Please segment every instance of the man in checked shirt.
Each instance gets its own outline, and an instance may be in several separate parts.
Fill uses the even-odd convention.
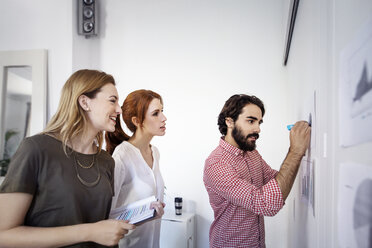
[[[282,208],[294,182],[301,160],[309,145],[311,128],[307,122],[301,121],[296,123],[290,132],[290,148],[279,172],[269,167],[256,149],[256,141],[259,137],[260,127],[265,111],[262,101],[258,97],[241,94],[242,95],[234,95],[227,100],[218,118],[218,125],[222,136],[217,147],[206,160],[203,180],[209,196],[211,206],[214,212],[214,220],[210,228],[209,238],[211,247],[265,247],[264,216],[273,216]]]

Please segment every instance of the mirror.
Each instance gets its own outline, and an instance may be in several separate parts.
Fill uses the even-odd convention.
[[[31,106],[32,86],[32,68],[28,66],[24,66],[22,67],[9,67],[5,69],[5,76],[4,80],[6,83],[4,98],[5,103],[4,106],[4,141],[2,155],[3,160],[9,160],[15,152],[23,138],[29,135],[29,126]],[[4,170],[2,174],[5,174],[5,168]]]
[[[0,176],[4,176],[7,171],[10,159],[14,154],[23,138],[40,132],[44,129],[46,122],[46,106],[47,98],[46,94],[47,66],[47,55],[46,50],[30,50],[26,51],[8,51],[0,52],[0,77],[1,81],[0,90],[0,114],[1,118],[0,123]]]

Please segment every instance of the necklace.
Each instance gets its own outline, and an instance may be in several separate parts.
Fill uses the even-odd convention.
[[[99,168],[98,163],[95,163],[95,155],[93,156],[93,160],[91,164],[89,166],[85,166],[83,165],[77,160],[75,152],[73,155],[74,157],[74,161],[75,169],[77,176],[78,180],[84,185],[88,187],[92,187],[96,185],[97,185],[100,180],[101,176]],[[83,168],[86,169],[92,168],[91,167],[95,164],[96,164],[97,172],[98,175],[96,180],[92,182],[88,182],[83,179],[80,175],[78,171],[78,165]]]
[[[94,165],[95,159],[95,155],[93,155],[93,158],[91,163],[87,166],[84,165],[80,163],[80,161],[75,157],[76,160],[78,165],[83,168],[85,169],[89,169],[90,168]]]

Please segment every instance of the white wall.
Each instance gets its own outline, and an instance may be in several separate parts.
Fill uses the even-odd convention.
[[[0,50],[17,50],[44,49],[48,49],[48,70],[49,116],[55,112],[57,107],[61,89],[64,83],[70,75],[72,71],[72,34],[75,30],[72,24],[72,5],[76,1],[46,0],[34,0],[30,1],[20,0],[1,0],[0,9]]]
[[[316,0],[314,1],[300,1],[291,49],[289,61],[286,72],[289,85],[290,104],[294,107],[290,118],[298,115],[305,101],[315,90],[317,95],[317,121],[312,128],[317,134],[316,139],[315,162],[315,217],[300,200],[299,180],[296,180],[291,196],[288,200],[289,214],[289,236],[288,247],[340,247],[337,226],[338,179],[340,162],[355,161],[365,164],[372,165],[370,153],[372,146],[371,142],[349,148],[340,148],[339,143],[339,106],[338,102],[340,53],[352,40],[355,36],[357,31],[372,14],[372,2],[360,0],[355,1],[339,0],[328,1]],[[323,140],[326,134],[327,139]]]
[[[170,197],[181,196],[192,202],[191,210],[195,210],[197,215],[197,247],[207,247],[209,227],[214,218],[202,180],[204,161],[209,154],[218,144],[220,135],[216,124],[218,115],[224,103],[232,94],[239,93],[257,94],[265,103],[267,110],[258,146],[260,151],[269,164],[278,169],[288,148],[287,113],[286,86],[282,78],[283,73],[282,60],[284,45],[285,27],[283,27],[283,5],[281,1],[223,1],[219,0],[199,1],[131,1],[112,0],[101,2],[105,14],[103,34],[101,38],[100,61],[102,69],[114,75],[117,80],[121,101],[133,90],[142,88],[151,89],[161,94],[164,99],[165,114],[168,118],[167,125],[167,134],[163,137],[156,137],[152,142],[159,147],[161,154],[161,168]],[[278,247],[278,243],[286,247],[286,225],[277,217],[268,220],[270,227],[278,223],[275,229],[268,230],[268,247]],[[169,208],[173,209],[173,204],[168,204]]]
[[[307,206],[302,200],[300,196],[300,181],[298,176],[290,196],[287,201],[289,209],[289,227],[288,231],[289,239],[289,247],[331,247],[331,234],[333,230],[330,228],[331,222],[328,214],[332,201],[325,202],[325,197],[330,197],[329,192],[326,188],[332,184],[332,179],[328,177],[330,176],[331,166],[325,168],[326,161],[321,155],[324,149],[322,141],[324,132],[328,132],[326,125],[328,118],[329,110],[326,106],[327,98],[327,88],[328,84],[327,79],[329,67],[329,62],[327,59],[328,52],[326,47],[329,41],[329,34],[327,29],[329,24],[328,16],[329,12],[326,1],[300,1],[286,73],[290,87],[289,92],[291,105],[294,106],[291,114],[292,118],[297,117],[308,100],[316,90],[317,103],[316,116],[316,120],[312,127],[312,131],[316,133],[316,149],[313,153],[313,157],[317,158],[315,165],[315,216],[314,218],[312,208]],[[331,133],[328,137],[332,138]]]

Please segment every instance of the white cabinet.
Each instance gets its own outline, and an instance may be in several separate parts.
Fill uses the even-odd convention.
[[[195,248],[195,214],[187,213],[182,213],[182,215],[175,215],[175,213],[168,212],[166,211],[162,218],[161,226],[160,241],[160,248]]]

